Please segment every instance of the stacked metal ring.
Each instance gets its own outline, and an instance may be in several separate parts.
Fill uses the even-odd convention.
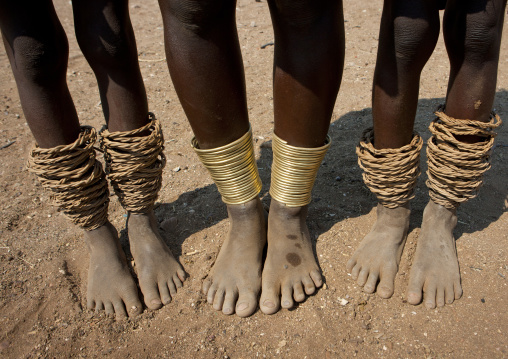
[[[254,156],[251,127],[249,131],[239,139],[224,146],[211,149],[200,149],[197,139],[194,137],[191,142],[193,148],[203,164],[207,168],[221,195],[224,203],[229,204],[240,204],[248,202],[257,196],[261,190],[262,186]]]
[[[311,148],[297,147],[289,145],[274,133],[272,142],[273,158],[270,193],[271,197],[279,202],[284,204],[289,207],[294,207],[305,206],[311,202],[311,193],[315,180],[317,172],[328,149],[331,143],[331,139],[328,135],[323,146],[315,148]]]

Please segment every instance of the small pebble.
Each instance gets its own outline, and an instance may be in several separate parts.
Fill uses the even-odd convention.
[[[174,172],[178,172],[182,169],[179,167],[175,167],[175,169],[174,167],[172,171]]]

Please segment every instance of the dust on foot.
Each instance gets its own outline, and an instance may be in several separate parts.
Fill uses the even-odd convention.
[[[235,313],[242,318],[253,314],[257,307],[261,281],[262,254],[266,241],[266,226],[265,213],[258,197],[244,204],[227,206],[230,223],[230,229],[226,239],[221,248],[215,263],[203,285],[202,289],[209,303],[213,304],[213,308],[228,315]]]
[[[407,236],[410,215],[409,202],[403,206],[391,209],[378,204],[377,209],[377,219],[372,229],[363,240],[347,264],[347,269],[351,274],[352,278],[357,281],[358,285],[362,286],[364,291],[368,293],[372,293],[377,290],[377,294],[383,298],[389,298],[393,295],[394,289],[394,282]]]
[[[104,310],[109,314],[115,314],[119,318],[138,315],[142,309],[142,305],[139,299],[137,287],[129,271],[124,253],[121,247],[116,229],[108,222],[106,224],[92,231],[86,231],[84,236],[90,253],[90,262],[88,276],[87,303],[87,308],[99,311]]]
[[[268,232],[267,236],[268,244],[267,256],[262,275],[262,292],[260,302],[260,308],[266,314],[272,314],[278,311],[282,303],[282,308],[290,308],[294,306],[294,301],[302,302],[306,296],[314,293],[317,287],[322,286],[322,277],[313,252],[310,236],[306,222],[308,206],[300,207],[288,207],[272,199],[270,209],[268,221]]]
[[[410,275],[407,297],[409,303],[416,305],[422,301],[422,293],[423,291],[425,305],[429,308],[442,307],[445,303],[450,304],[461,297],[462,292],[459,267],[453,232],[457,222],[456,211],[448,209],[431,201],[430,200],[424,211],[421,231],[419,237]]]
[[[186,275],[183,269],[171,252],[160,235],[158,228],[158,223],[152,210],[146,214],[129,214],[128,222],[127,226],[131,252],[133,256],[138,277],[139,284],[144,297],[144,302],[149,309],[158,309],[163,305],[170,303],[185,279]]]

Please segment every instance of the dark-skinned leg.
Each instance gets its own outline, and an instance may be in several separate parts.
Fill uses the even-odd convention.
[[[464,1],[448,0],[443,25],[445,42],[451,66],[445,111],[447,115],[457,119],[467,119],[484,122],[488,121],[495,94],[500,45],[506,0]],[[456,210],[446,208],[430,200],[424,211],[422,226],[411,272],[408,293],[408,303],[417,304],[421,302],[423,291],[425,305],[430,308],[451,303],[462,296],[459,267],[453,233],[457,220]],[[471,143],[478,141],[478,137],[462,136],[458,140]]]
[[[210,149],[226,145],[243,136],[249,129],[246,99],[244,73],[235,20],[235,0],[208,1],[186,0],[159,0],[163,17],[167,60],[172,80],[182,105],[201,149]],[[266,240],[266,228],[263,210],[258,197],[246,203],[227,206],[230,223],[230,230],[211,271],[208,277],[203,284],[203,292],[216,310],[222,310],[225,315],[235,313],[240,316],[247,316],[253,313],[257,307],[261,281],[262,253]]]
[[[111,132],[120,131],[128,131],[140,128],[148,123],[148,106],[146,94],[138,63],[136,43],[128,11],[128,0],[106,0],[91,2],[80,0],[73,2],[76,34],[80,47],[93,70],[98,81],[102,105],[108,128]],[[147,213],[129,213],[127,224],[130,248],[135,261],[139,284],[148,308],[157,309],[163,304],[169,303],[184,280],[185,274],[160,235],[156,218],[151,208]]]
[[[344,56],[344,35],[342,1],[316,2],[304,0],[292,1],[269,1],[270,9],[275,35],[274,83],[274,96],[275,134],[292,146],[312,148],[324,145],[342,76]],[[295,301],[300,302],[322,285],[322,277],[313,252],[311,240],[306,222],[308,206],[298,207],[289,207],[272,198],[268,222],[268,250],[263,272],[260,308],[266,314],[275,313],[280,307],[291,308]],[[297,260],[287,262],[289,252]]]
[[[31,130],[39,146],[43,148],[49,148],[72,143],[77,139],[80,129],[78,118],[66,82],[66,74],[68,54],[68,45],[66,36],[55,12],[51,1],[23,2],[0,1],[0,24],[6,49],[17,84],[23,110]],[[87,299],[89,308],[94,308],[98,310],[106,309],[108,313],[115,313],[119,316],[138,314],[142,309],[137,293],[137,288],[126,265],[125,257],[119,244],[116,229],[107,221],[106,224],[94,230],[85,231],[85,238],[90,254],[90,267]]]
[[[418,99],[420,74],[433,51],[439,34],[439,14],[437,1],[414,0],[410,1],[396,0],[385,0],[379,38],[379,47],[373,85],[373,117],[376,149],[399,148],[411,142]],[[409,201],[406,204],[395,208],[388,208],[378,203],[377,220],[371,231],[364,239],[347,264],[347,268],[351,273],[352,277],[369,294],[375,291],[383,298],[390,298],[394,291],[394,281],[407,235],[410,214]]]

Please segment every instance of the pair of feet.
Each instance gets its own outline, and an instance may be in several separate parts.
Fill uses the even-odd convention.
[[[412,265],[407,293],[407,301],[414,305],[421,303],[423,298],[427,308],[443,307],[445,303],[450,304],[462,295],[459,267],[453,232],[457,222],[456,211],[447,209],[430,201],[424,210],[422,225]],[[394,282],[409,228],[410,209],[408,204],[394,209],[386,208],[379,204],[377,208],[377,220],[372,230],[364,239],[347,264],[347,268],[351,273],[352,278],[368,293],[376,292],[383,298],[390,298],[394,292]]]
[[[242,318],[253,314],[258,306],[264,314],[273,314],[281,308],[292,308],[295,302],[301,302],[309,295],[313,294],[322,284],[322,277],[313,252],[312,244],[306,223],[307,207],[288,207],[272,199],[268,219],[259,199],[257,198],[244,204],[227,206],[230,222],[230,230],[211,271],[204,283],[202,289],[212,307],[228,315],[235,313]],[[264,247],[268,242],[266,260],[262,263]]]
[[[138,288],[129,270],[125,255],[120,244],[118,234],[114,226],[108,222],[97,229],[85,232],[85,238],[90,254],[90,263],[88,275],[87,308],[99,311],[104,310],[109,314],[116,314],[117,318],[139,315],[143,308],[138,293]],[[157,221],[153,212],[146,214],[130,214],[127,223],[130,247],[136,266],[139,284],[146,306],[151,309],[157,309],[170,302],[185,279],[185,272],[164,242],[159,233]]]

